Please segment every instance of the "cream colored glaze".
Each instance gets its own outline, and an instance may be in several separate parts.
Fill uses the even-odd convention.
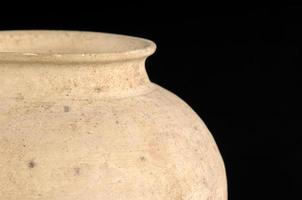
[[[155,51],[155,44],[148,40],[112,34],[64,31],[1,31],[0,36],[0,199],[7,200],[155,200],[227,200],[227,188],[225,170],[221,156],[213,138],[204,123],[190,107],[175,95],[150,81],[145,70],[145,59]]]

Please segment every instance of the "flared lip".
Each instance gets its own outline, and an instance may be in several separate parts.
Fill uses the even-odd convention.
[[[29,62],[34,63],[47,62],[60,64],[61,63],[104,62],[118,61],[135,59],[146,58],[154,53],[156,49],[156,44],[152,41],[147,39],[119,34],[101,32],[65,30],[8,30],[0,32],[0,63],[19,62]],[[32,37],[31,42],[31,46],[36,44],[43,43],[45,39],[49,39],[48,44],[52,45],[50,38],[56,38],[56,43],[60,43],[64,44],[68,38],[73,40],[73,42],[79,40],[77,43],[77,49],[75,52],[71,44],[68,50],[61,51],[60,46],[53,48],[51,52],[44,51],[43,49],[34,50],[31,48],[21,47],[22,50],[18,49],[22,44],[22,38],[27,37]],[[10,46],[6,42],[11,40],[15,40],[11,44],[18,50],[12,50],[6,51],[1,46]],[[102,41],[104,43],[103,47],[99,49],[98,47],[98,43],[102,44]],[[81,42],[85,43],[81,49]],[[85,41],[89,37],[90,42]],[[48,49],[47,45],[43,45]],[[111,41],[109,43],[105,41]]]

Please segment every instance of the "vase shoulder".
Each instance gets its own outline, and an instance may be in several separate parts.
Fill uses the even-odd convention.
[[[175,199],[179,198],[188,199],[204,199],[212,197],[224,199],[226,195],[223,164],[216,144],[202,120],[193,112],[191,108],[176,96],[158,86],[153,90],[145,94],[124,98],[103,99],[82,101],[74,100],[62,100],[54,102],[40,102],[30,103],[17,100],[9,106],[1,106],[0,131],[0,150],[1,154],[0,185],[7,186],[0,190],[0,194],[8,200],[17,199],[30,200],[43,195],[45,200],[51,198],[68,200],[76,199],[117,199],[121,195],[130,199],[139,199],[140,195],[144,195],[145,199]],[[22,190],[18,189],[23,186]]]

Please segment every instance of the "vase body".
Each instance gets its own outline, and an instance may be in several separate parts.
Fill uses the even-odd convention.
[[[149,81],[144,64],[148,55],[152,54],[155,48],[151,42],[123,36],[99,33],[46,31],[10,31],[0,33],[0,94],[0,199],[11,200],[171,200],[227,200],[226,176],[222,159],[214,140],[204,123],[190,107],[174,94]],[[105,47],[91,47],[96,41],[106,38]],[[82,54],[81,45],[74,42],[86,43]],[[133,44],[132,39],[143,45]],[[130,53],[126,51],[128,47],[133,49]],[[33,41],[33,36],[39,40]]]

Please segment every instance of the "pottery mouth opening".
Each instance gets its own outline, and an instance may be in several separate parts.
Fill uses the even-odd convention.
[[[116,34],[98,32],[78,31],[41,30],[26,30],[22,31],[0,31],[0,62],[51,62],[96,62],[133,59],[145,58],[154,53],[156,47],[155,43],[149,40],[141,38]]]

